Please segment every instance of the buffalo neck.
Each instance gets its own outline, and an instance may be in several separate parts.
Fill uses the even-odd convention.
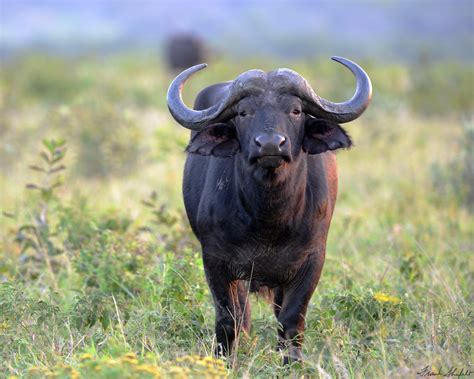
[[[308,183],[307,170],[307,160],[305,155],[298,160],[286,165],[280,169],[288,171],[275,176],[271,179],[256,178],[250,171],[248,166],[245,166],[239,159],[235,159],[236,171],[235,179],[237,201],[241,210],[259,225],[266,227],[290,226],[298,223],[304,216],[304,212],[307,207],[307,187]]]

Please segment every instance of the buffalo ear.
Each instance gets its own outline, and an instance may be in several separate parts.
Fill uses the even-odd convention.
[[[348,148],[352,146],[352,142],[350,137],[342,127],[336,123],[328,120],[312,118],[310,118],[306,121],[305,128],[305,134],[302,146],[303,150],[309,154],[318,154],[330,150],[335,150],[341,148]]]
[[[228,124],[222,123],[217,123],[205,127],[192,137],[192,138],[186,149],[187,152],[206,156],[211,155],[219,157],[229,157],[235,154],[239,150],[240,146],[236,135],[236,131],[234,127]]]

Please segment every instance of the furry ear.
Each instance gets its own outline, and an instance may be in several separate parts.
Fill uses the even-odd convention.
[[[352,142],[350,137],[347,133],[341,126],[334,122],[322,119],[310,118],[306,121],[305,128],[305,134],[302,146],[303,150],[309,154],[318,154],[330,150],[335,150],[341,148],[348,148],[352,146]]]
[[[203,155],[211,155],[219,157],[229,157],[235,154],[240,148],[239,142],[238,142],[235,128],[229,124],[221,123],[217,123],[208,126],[199,131],[191,140],[186,149],[186,152]]]

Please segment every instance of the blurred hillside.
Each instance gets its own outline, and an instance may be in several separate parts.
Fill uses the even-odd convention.
[[[296,58],[335,55],[365,57],[375,57],[379,60],[416,61],[421,59],[472,60],[474,56],[473,37],[474,4],[471,0],[400,1],[388,0],[356,1],[352,0],[334,1],[300,1],[280,0],[275,2],[246,0],[237,2],[232,0],[191,2],[187,0],[140,1],[110,0],[97,1],[91,0],[47,1],[25,0],[2,0],[0,4],[0,21],[2,26],[0,34],[1,53],[5,56],[27,49],[45,50],[73,54],[86,52],[107,53],[135,49],[160,50],[164,37],[176,31],[192,31],[206,39],[216,51],[233,58],[269,55],[285,58]]]

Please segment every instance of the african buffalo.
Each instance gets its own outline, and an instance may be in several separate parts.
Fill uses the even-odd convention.
[[[169,37],[165,46],[165,55],[168,65],[171,70],[183,70],[189,67],[206,61],[207,51],[206,47],[202,39],[190,33],[181,33]]]
[[[233,81],[211,85],[197,95],[194,111],[182,103],[181,93],[184,82],[194,73],[206,67],[204,63],[187,69],[175,78],[168,91],[168,107],[175,120],[184,127],[192,130],[184,172],[183,193],[186,212],[193,231],[201,243],[206,278],[215,302],[216,322],[217,354],[229,355],[234,340],[241,330],[248,331],[250,326],[250,308],[247,299],[249,289],[270,288],[273,295],[274,312],[280,324],[278,347],[284,354],[284,363],[300,359],[306,309],[320,277],[325,257],[327,236],[336,200],[338,175],[334,150],[351,147],[351,139],[339,123],[349,122],[359,117],[370,103],[372,90],[370,79],[360,66],[344,58],[332,58],[350,69],[356,78],[356,91],[351,99],[342,103],[333,103],[318,96],[307,81],[297,73],[288,69],[279,69],[269,72],[250,70],[240,75]]]

